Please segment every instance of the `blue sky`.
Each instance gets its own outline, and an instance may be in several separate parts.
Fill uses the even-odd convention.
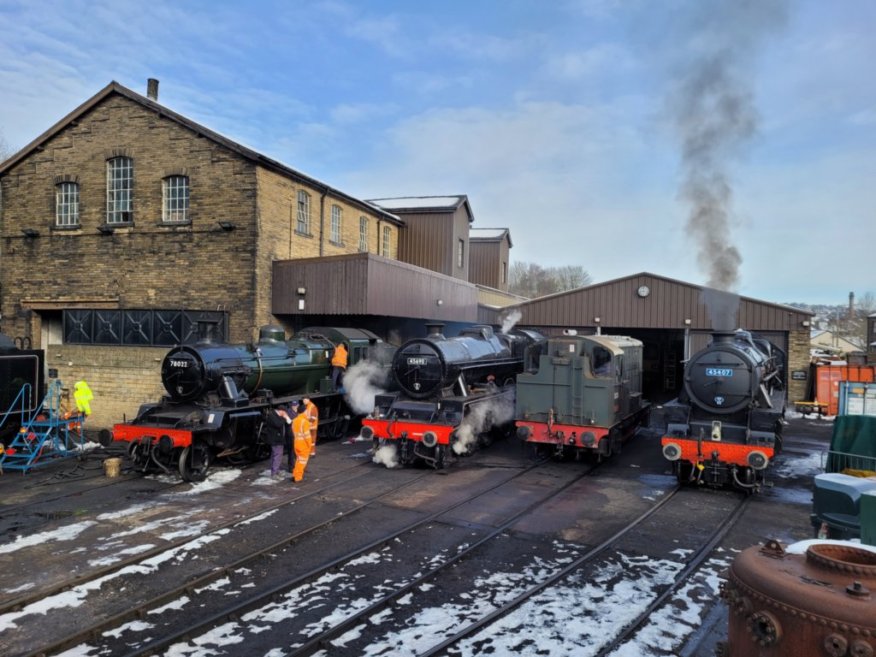
[[[145,95],[147,77],[160,79],[160,103],[257,150],[358,197],[468,194],[478,227],[509,227],[513,239],[512,259],[548,266],[581,265],[597,283],[644,270],[697,284],[712,285],[771,302],[847,303],[849,292],[876,294],[873,258],[876,247],[876,55],[876,4],[870,0],[734,0],[622,0],[314,1],[31,1],[0,0],[0,137],[13,149],[23,146],[113,80]]]

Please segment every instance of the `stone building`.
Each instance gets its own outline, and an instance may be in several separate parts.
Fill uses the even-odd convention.
[[[95,422],[105,426],[135,412],[141,402],[155,401],[162,393],[156,367],[170,345],[190,340],[201,325],[211,325],[217,335],[238,343],[255,339],[259,326],[278,322],[271,309],[273,263],[279,260],[367,253],[382,259],[396,259],[402,221],[395,215],[242,146],[157,104],[157,82],[151,81],[148,98],[112,82],[0,166],[0,319],[3,333],[30,338],[32,344],[46,350],[47,368],[69,388],[75,380],[86,377],[95,394]]]

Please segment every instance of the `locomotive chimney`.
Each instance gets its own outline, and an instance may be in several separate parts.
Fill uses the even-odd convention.
[[[731,331],[715,331],[711,333],[712,339],[711,344],[726,343],[732,343],[735,338],[735,332]]]
[[[159,80],[154,78],[148,78],[147,83],[147,98],[153,101],[158,102],[158,94]]]
[[[443,334],[444,323],[426,323],[427,337],[444,337]]]

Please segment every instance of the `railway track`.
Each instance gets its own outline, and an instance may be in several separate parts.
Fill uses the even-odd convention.
[[[132,628],[141,623],[149,627],[148,636],[163,638],[144,641],[131,650],[129,654],[161,654],[173,643],[246,614],[248,610],[270,604],[290,591],[307,586],[352,562],[363,559],[367,553],[396,544],[407,536],[427,534],[426,528],[439,517],[462,507],[485,500],[537,470],[542,463],[535,463],[522,468],[470,467],[469,472],[477,470],[485,482],[477,492],[460,494],[453,505],[442,504],[430,514],[414,513],[393,531],[380,533],[363,545],[330,559],[317,559],[313,566],[278,583],[265,583],[263,573],[271,570],[271,562],[276,562],[279,555],[305,550],[309,539],[321,545],[333,542],[325,533],[330,526],[336,529],[343,523],[349,524],[353,515],[375,507],[390,499],[408,496],[422,479],[446,482],[447,478],[434,476],[433,472],[404,471],[415,475],[414,479],[368,500],[342,517],[335,516],[321,524],[285,537],[283,541],[265,546],[197,579],[184,582],[179,587],[136,605],[131,605],[122,613],[54,641],[26,654],[37,655],[52,654],[73,647],[76,652],[97,650],[102,654],[124,654],[133,643]],[[209,609],[212,603],[202,601],[210,597],[223,597],[222,586],[230,577],[246,580],[240,587],[245,591],[249,586],[249,579],[262,581],[253,586],[258,592],[241,596],[240,601],[228,606],[227,596],[216,613],[180,614],[174,611],[175,600],[185,599],[187,608]],[[566,487],[587,474],[580,470],[572,476],[566,475]],[[199,619],[195,624],[180,623],[180,619],[194,616]],[[541,503],[541,498],[532,500],[527,506],[528,510]],[[452,537],[448,550],[457,538]],[[462,527],[462,534],[471,531]],[[366,517],[363,527],[370,521]]]
[[[141,598],[142,604],[126,604],[122,613],[104,614],[97,622],[18,653],[10,643],[3,654],[51,655],[71,648],[71,654],[184,655],[203,650],[215,655],[264,654],[280,649],[284,655],[334,654],[453,655],[526,652],[513,637],[532,608],[552,608],[543,599],[559,589],[591,590],[609,572],[613,589],[635,588],[637,580],[648,579],[641,546],[653,546],[652,559],[667,563],[674,576],[631,600],[624,621],[590,618],[600,604],[581,599],[552,624],[590,622],[603,635],[585,638],[586,649],[551,650],[550,654],[623,655],[623,646],[649,631],[649,620],[671,612],[669,601],[709,563],[717,544],[743,511],[748,498],[697,490],[665,491],[639,499],[644,510],[627,526],[594,533],[593,547],[556,541],[538,546],[527,532],[533,518],[568,499],[603,500],[605,477],[590,478],[580,464],[517,466],[473,459],[443,477],[406,470],[390,473],[394,480],[404,473],[415,476],[408,486],[391,487],[380,494],[367,495],[359,487],[368,479],[348,480],[347,492],[363,504],[340,514],[335,507],[339,487],[293,502],[309,524],[276,540],[182,581],[179,587]],[[693,508],[714,507],[700,521],[721,531],[705,532],[702,526],[683,530]],[[317,501],[331,509],[320,524],[303,507]],[[253,517],[229,529],[240,535],[246,525],[257,529],[265,520]],[[456,615],[437,624],[427,622],[450,607]],[[493,478],[478,487],[470,485],[487,471]],[[396,516],[396,527],[388,531],[387,518]],[[491,581],[503,572],[506,583]],[[670,556],[684,550],[684,559]],[[222,494],[232,500],[233,489]]]
[[[105,579],[150,559],[159,558],[164,553],[182,548],[193,539],[189,536],[181,536],[164,542],[160,545],[122,557],[105,566],[87,569],[79,574],[72,574],[62,579],[40,587],[31,587],[19,595],[0,601],[0,628],[4,616],[11,613],[23,614],[27,609],[43,604],[46,599],[88,584],[88,583]],[[335,487],[346,485],[349,481],[350,471],[363,470],[358,476],[366,479],[369,475],[365,463],[359,463],[351,467],[339,471],[329,478],[327,482],[312,488],[295,497],[261,505],[251,511],[239,513],[232,519],[218,524],[210,528],[211,533],[221,532],[269,512],[294,504],[299,501],[325,493]],[[170,484],[169,489],[189,487],[185,482]],[[117,551],[124,553],[125,549],[120,546]],[[75,551],[75,545],[70,549]]]

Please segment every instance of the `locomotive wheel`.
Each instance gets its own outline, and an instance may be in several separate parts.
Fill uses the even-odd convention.
[[[436,456],[434,464],[434,468],[437,470],[443,470],[446,466],[448,445],[438,445],[436,449]]]
[[[209,468],[210,462],[209,453],[206,448],[198,445],[192,445],[183,449],[179,459],[179,471],[183,480],[189,482],[199,482],[205,479]]]

